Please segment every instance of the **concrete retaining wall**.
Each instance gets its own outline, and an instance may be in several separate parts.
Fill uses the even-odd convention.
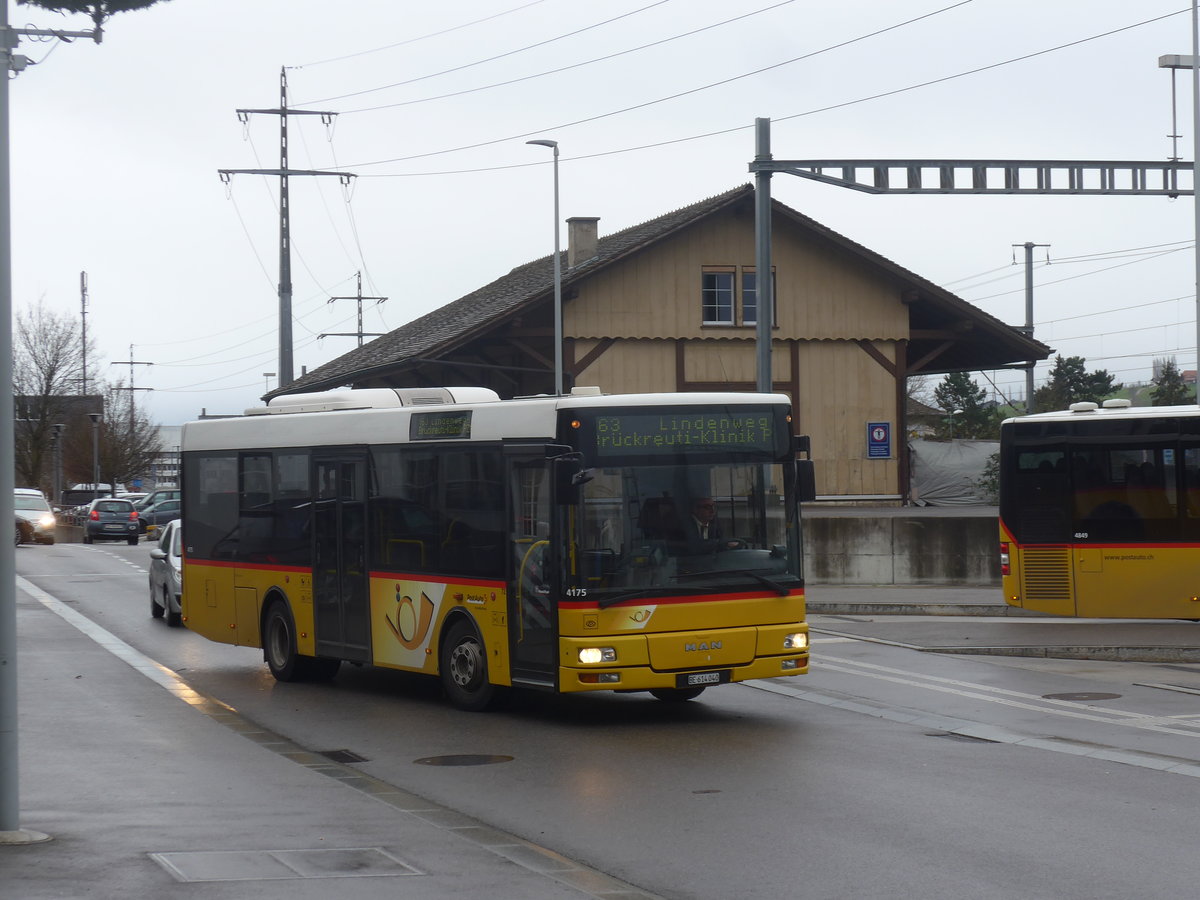
[[[805,576],[810,584],[886,585],[945,584],[999,586],[998,528],[996,515],[957,511],[951,514],[943,510],[870,509],[829,511],[818,508],[804,510]],[[59,524],[56,539],[67,544],[82,541],[81,527]]]
[[[940,515],[936,512],[896,510],[880,516],[880,510],[865,510],[853,515],[824,515],[819,509],[804,511],[805,579],[812,584],[870,584],[874,585],[951,584],[999,586],[998,527],[996,515]]]

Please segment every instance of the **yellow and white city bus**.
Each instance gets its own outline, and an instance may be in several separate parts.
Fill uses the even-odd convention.
[[[1131,407],[1128,400],[1109,400],[1102,403],[1075,403],[1067,410],[1010,419],[1001,425],[999,482],[1001,575],[1006,602],[1013,606],[1065,616],[1200,619],[1200,407]]]
[[[646,691],[663,700],[689,700],[710,685],[805,673],[808,665],[799,502],[814,495],[806,439],[794,436],[788,398],[774,394],[706,393],[603,396],[589,388],[563,396],[502,400],[490,389],[365,389],[282,396],[239,417],[191,422],[183,427],[183,618],[188,628],[215,641],[262,648],[271,673],[279,680],[330,679],[343,661],[438,675],[452,704],[482,710],[501,687],[520,687],[568,693],[594,690]],[[709,534],[697,532],[696,504],[716,506]]]

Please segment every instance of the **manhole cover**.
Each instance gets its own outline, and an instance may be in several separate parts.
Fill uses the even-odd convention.
[[[460,755],[447,755],[422,758],[416,759],[414,764],[434,766],[473,766],[486,765],[512,761],[514,757],[502,755],[462,754]]]
[[[1067,692],[1042,695],[1043,699],[1074,701],[1093,701],[1119,699],[1122,695],[1114,693],[1092,692]]]

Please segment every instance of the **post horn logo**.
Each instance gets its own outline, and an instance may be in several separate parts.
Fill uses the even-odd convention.
[[[415,650],[420,646],[428,635],[434,612],[434,603],[422,590],[419,603],[410,596],[402,593],[400,585],[396,585],[396,608],[394,613],[395,619],[385,613],[385,620],[398,641],[406,649]]]

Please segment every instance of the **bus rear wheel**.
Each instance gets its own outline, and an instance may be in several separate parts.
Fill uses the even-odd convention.
[[[691,700],[699,696],[705,690],[705,686],[695,686],[690,688],[668,689],[653,689],[649,691],[656,699],[666,702],[683,702]]]
[[[303,680],[303,667],[296,648],[295,628],[293,618],[286,604],[277,600],[270,605],[264,621],[263,634],[264,658],[274,678],[282,683]]]
[[[451,627],[442,645],[440,657],[440,673],[444,689],[451,703],[458,708],[469,711],[480,711],[486,709],[495,698],[495,688],[488,680],[486,656],[483,643],[471,623],[460,618]]]
[[[269,607],[263,625],[263,641],[264,657],[273,676],[280,682],[327,681],[333,679],[340,667],[340,659],[314,658],[300,655],[297,650],[294,620],[286,603],[277,599]]]

